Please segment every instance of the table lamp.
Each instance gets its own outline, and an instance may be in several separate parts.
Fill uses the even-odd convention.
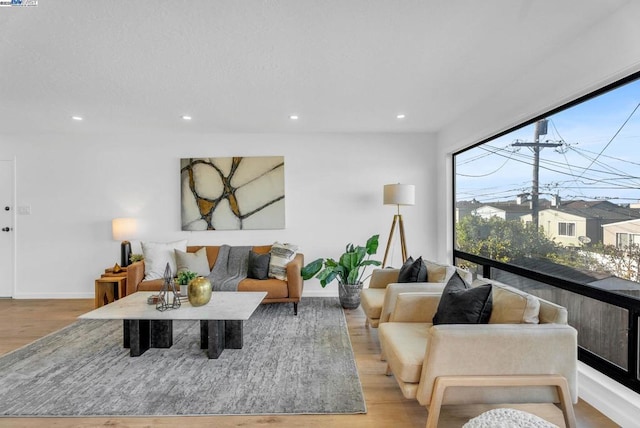
[[[112,231],[113,239],[117,241],[121,241],[121,266],[126,268],[130,263],[131,245],[128,239],[132,239],[135,235],[137,230],[137,221],[133,218],[116,218],[112,220]]]
[[[407,260],[407,253],[406,244],[403,221],[400,211],[400,205],[415,205],[415,186],[408,184],[390,184],[384,185],[383,192],[383,201],[384,205],[397,205],[397,214],[395,214],[393,219],[382,265],[382,267],[385,267],[392,240],[397,224],[399,228],[402,256],[402,264]]]

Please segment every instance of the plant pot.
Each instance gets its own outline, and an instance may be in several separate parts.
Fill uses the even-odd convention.
[[[363,287],[363,283],[353,284],[345,284],[339,283],[339,299],[341,304],[343,308],[348,309],[356,309],[360,304],[360,294]]]

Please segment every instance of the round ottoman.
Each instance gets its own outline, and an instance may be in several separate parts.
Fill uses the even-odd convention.
[[[468,421],[462,428],[559,428],[558,426],[548,422],[532,414],[519,410],[508,408],[498,408],[486,412]]]

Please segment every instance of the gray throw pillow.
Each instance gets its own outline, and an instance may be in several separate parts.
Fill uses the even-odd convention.
[[[433,318],[433,324],[487,324],[490,318],[492,309],[492,288],[490,284],[485,284],[471,288],[456,271],[448,282],[443,291],[436,313]]]
[[[260,254],[250,251],[248,265],[248,270],[247,277],[249,278],[261,280],[268,279],[269,265],[271,257],[270,253]]]
[[[421,257],[414,261],[410,256],[400,269],[397,282],[399,283],[422,282],[427,282],[427,268],[423,261]]]

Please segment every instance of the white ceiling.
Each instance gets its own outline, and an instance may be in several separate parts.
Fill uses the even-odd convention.
[[[81,132],[327,132],[437,132],[476,106],[488,102],[501,87],[574,40],[623,7],[629,0],[572,0],[550,1],[516,0],[324,0],[124,1],[40,0],[37,7],[0,7],[0,133]],[[194,116],[190,123],[180,120],[182,113]],[[85,117],[81,123],[70,120],[72,114]],[[297,122],[287,119],[293,112],[301,117]],[[400,111],[408,116],[403,121],[395,118]]]

